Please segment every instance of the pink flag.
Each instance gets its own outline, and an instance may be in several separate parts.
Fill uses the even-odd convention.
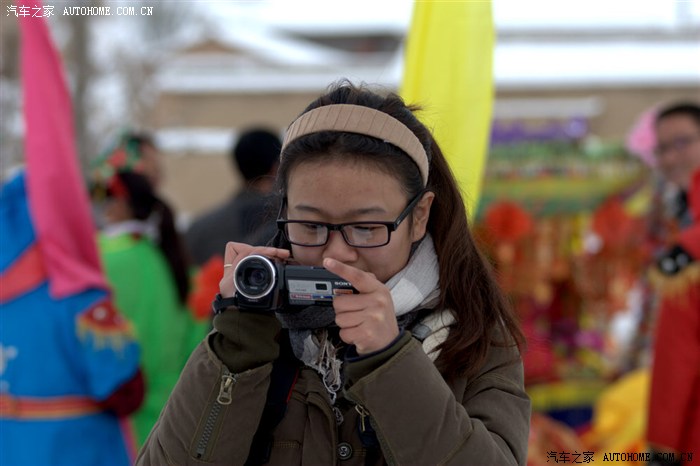
[[[28,198],[38,242],[49,278],[50,290],[54,297],[60,298],[94,287],[107,288],[95,242],[95,230],[91,215],[90,204],[78,163],[74,134],[71,101],[64,77],[59,55],[54,46],[44,17],[20,17],[21,45],[21,69],[25,125],[25,148]],[[20,0],[19,3],[34,12],[41,2]]]

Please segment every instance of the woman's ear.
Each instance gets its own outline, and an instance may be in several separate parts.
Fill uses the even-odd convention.
[[[436,194],[428,190],[423,196],[414,209],[412,216],[412,241],[414,242],[423,238],[426,232],[431,206]]]

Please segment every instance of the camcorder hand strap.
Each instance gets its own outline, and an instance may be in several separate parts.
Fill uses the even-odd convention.
[[[224,298],[218,293],[212,303],[212,309],[215,315],[219,314],[229,307],[238,305],[238,301],[235,296],[227,298]]]
[[[270,383],[267,394],[266,402],[258,428],[254,436],[245,466],[256,466],[268,463],[274,439],[272,433],[284,416],[290,398],[302,364],[294,355],[290,344],[288,331],[284,328],[279,334],[280,356],[274,361],[270,377]]]

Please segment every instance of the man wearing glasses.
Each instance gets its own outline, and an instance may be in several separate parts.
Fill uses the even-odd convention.
[[[656,117],[655,128],[657,143],[655,150],[655,154],[659,170],[666,181],[678,189],[677,202],[672,213],[679,222],[682,229],[691,223],[690,213],[688,207],[687,194],[690,186],[692,173],[700,167],[700,105],[689,102],[684,102],[668,106],[661,110]]]
[[[650,276],[657,292],[658,304],[653,352],[653,361],[649,402],[647,440],[654,454],[649,466],[684,465],[693,461],[688,455],[700,451],[700,149],[700,106],[688,102],[667,107],[657,114],[655,125],[657,144],[655,152],[660,172],[678,190],[676,211],[672,213],[677,220],[679,231],[671,232],[665,252],[658,258]]]

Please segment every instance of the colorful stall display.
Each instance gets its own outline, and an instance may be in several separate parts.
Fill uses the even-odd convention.
[[[550,124],[547,134],[521,128],[517,143],[502,126],[494,125],[491,150],[475,231],[485,246],[500,281],[519,313],[528,342],[525,358],[526,383],[533,402],[533,410],[580,433],[590,430],[595,404],[610,383],[631,369],[640,358],[629,353],[635,348],[631,341],[622,339],[620,329],[628,329],[627,334],[637,332],[639,305],[635,298],[640,292],[640,280],[650,259],[651,251],[645,236],[646,216],[651,197],[648,169],[638,160],[628,155],[622,147],[585,142],[585,122],[557,126]]]

